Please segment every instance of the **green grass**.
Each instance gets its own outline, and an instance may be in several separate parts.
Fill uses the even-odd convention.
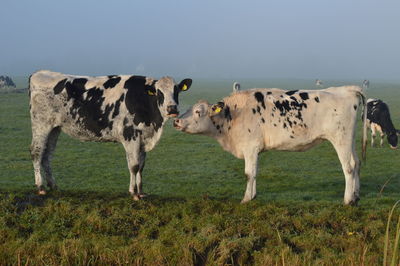
[[[271,151],[261,154],[257,179],[257,199],[246,205],[239,204],[245,189],[244,162],[223,151],[215,141],[206,137],[188,135],[174,130],[169,121],[159,144],[148,155],[144,172],[144,190],[151,195],[142,202],[133,202],[128,193],[129,176],[122,145],[110,143],[83,143],[61,134],[53,162],[53,171],[60,189],[41,198],[35,194],[33,171],[28,150],[31,136],[27,94],[0,94],[0,264],[48,264],[52,265],[91,264],[163,264],[176,265],[255,264],[259,265],[278,264],[294,265],[313,264],[331,265],[336,264],[382,264],[384,260],[385,235],[389,212],[393,204],[400,199],[400,152],[385,148],[367,149],[367,164],[361,168],[361,200],[358,207],[343,207],[344,178],[339,161],[331,145],[325,143],[307,152],[297,153]],[[215,101],[230,93],[232,81],[195,81],[192,88],[181,96],[181,112],[199,99]],[[389,104],[394,124],[400,127],[400,84],[379,83],[367,91],[368,97],[380,98]],[[260,87],[305,88],[312,86],[312,81],[296,80],[283,80],[259,81],[242,81],[242,87]],[[388,257],[390,262],[396,242],[396,227],[399,211],[395,210],[389,225]],[[357,148],[359,152],[361,130],[359,130]],[[341,85],[332,80],[331,85]]]

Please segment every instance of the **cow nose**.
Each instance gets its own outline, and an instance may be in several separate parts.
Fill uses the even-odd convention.
[[[173,123],[173,126],[176,127],[177,127],[180,122],[180,119],[175,119]]]
[[[177,105],[171,105],[167,106],[167,112],[169,116],[173,116],[174,117],[178,116],[179,112],[178,111]]]

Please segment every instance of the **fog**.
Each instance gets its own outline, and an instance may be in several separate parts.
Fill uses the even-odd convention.
[[[86,75],[130,74],[150,75],[156,77],[167,75],[178,77],[239,79],[246,78],[376,79],[400,80],[400,33],[400,1],[351,1],[347,0],[257,1],[208,0],[204,1],[97,1],[93,0],[79,1],[58,1],[48,0],[26,1],[4,0],[2,4],[2,13],[0,17],[0,75],[27,75],[39,69],[48,69],[66,73]]]

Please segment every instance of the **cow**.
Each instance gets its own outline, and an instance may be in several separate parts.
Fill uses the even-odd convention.
[[[177,130],[187,133],[205,135],[216,139],[223,148],[238,158],[245,160],[245,174],[247,178],[247,185],[242,204],[256,198],[256,177],[259,152],[270,150],[299,151],[305,151],[321,143],[326,140],[332,143],[337,153],[345,176],[346,186],[344,196],[344,205],[355,205],[359,199],[359,177],[360,163],[355,148],[355,136],[357,116],[357,111],[360,105],[360,99],[365,109],[365,97],[360,86],[343,86],[317,90],[294,90],[288,91],[280,89],[252,89],[238,92],[224,98],[216,104],[210,104],[206,101],[200,100],[173,122],[174,126]],[[366,154],[366,142],[362,140],[363,150],[362,154],[364,159]],[[364,122],[363,138],[365,139],[366,127]]]
[[[233,85],[233,92],[237,92],[240,91],[240,84],[238,82],[234,82]]]
[[[370,84],[369,80],[365,79],[364,81],[363,79],[362,86],[364,89],[368,89],[370,85]]]
[[[316,87],[322,87],[323,85],[323,84],[322,80],[318,79],[316,79],[315,82]]]
[[[383,144],[385,135],[387,136],[387,140],[389,144],[392,149],[397,149],[399,130],[396,130],[391,120],[389,109],[388,105],[379,99],[367,99],[367,125],[371,130],[371,146],[374,147],[374,143],[377,131],[380,135],[380,145],[382,148]]]
[[[61,131],[72,137],[82,141],[111,142],[118,142],[122,144],[125,150],[130,176],[129,192],[132,194],[134,201],[144,197],[142,190],[142,173],[145,163],[146,153],[154,148],[161,136],[164,125],[169,117],[178,117],[179,92],[188,90],[192,83],[192,79],[184,79],[177,85],[172,77],[163,77],[159,80],[149,77],[130,75],[116,75],[92,77],[86,76],[75,76],[43,70],[31,75],[29,83],[31,124],[32,130],[31,154],[34,168],[35,182],[40,195],[46,194],[42,172],[50,189],[55,189],[56,185],[50,165],[51,157],[55,149],[58,137]]]

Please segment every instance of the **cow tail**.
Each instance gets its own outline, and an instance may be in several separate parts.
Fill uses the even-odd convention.
[[[362,102],[363,106],[363,116],[362,120],[363,124],[363,129],[361,143],[362,141],[362,159],[364,163],[366,163],[366,159],[367,141],[367,104],[365,95],[361,92],[358,92],[358,96],[359,96]]]
[[[29,77],[28,82],[28,93],[30,99],[31,96],[31,81],[32,73]]]

